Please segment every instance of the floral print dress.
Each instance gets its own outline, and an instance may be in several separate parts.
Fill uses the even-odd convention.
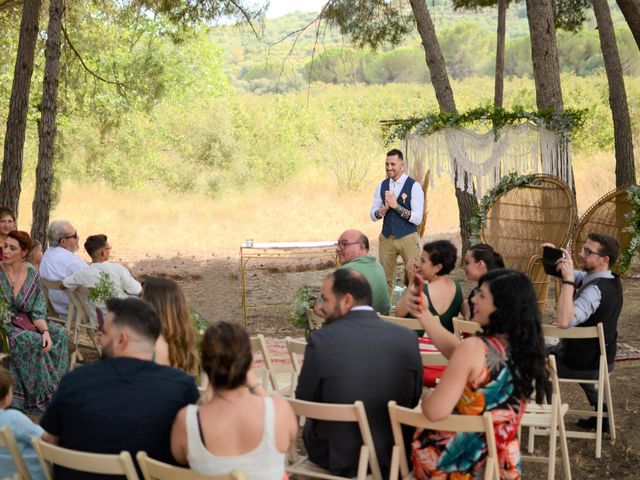
[[[42,353],[42,336],[38,331],[24,330],[10,323],[5,326],[9,342],[10,356],[10,369],[14,378],[12,406],[28,414],[43,414],[61,379],[68,369],[69,357],[67,334],[64,326],[48,321],[48,328],[53,344],[50,352]],[[0,293],[14,314],[26,313],[32,321],[40,319],[47,320],[46,301],[41,287],[39,274],[32,265],[27,265],[27,278],[15,297],[10,283],[4,271],[0,268]]]
[[[486,364],[477,379],[468,383],[453,413],[465,415],[481,415],[486,411],[490,411],[493,417],[501,479],[512,480],[521,479],[520,458],[520,448],[517,432],[526,405],[524,401],[515,395],[512,374],[508,366],[508,354],[502,342],[496,337],[480,337],[484,343]],[[487,453],[486,442],[482,433],[457,433],[417,429],[412,442],[412,453],[413,473],[417,479],[460,480],[483,479]]]

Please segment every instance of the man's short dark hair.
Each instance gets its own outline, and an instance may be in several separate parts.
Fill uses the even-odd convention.
[[[364,234],[361,234],[358,240],[364,247],[367,251],[368,251],[370,247],[369,245],[369,241],[368,237]]]
[[[332,292],[337,296],[343,296],[348,293],[353,296],[356,305],[372,305],[372,290],[366,278],[360,273],[352,269],[345,268],[336,270],[332,275],[333,279]]]
[[[84,247],[88,254],[93,258],[94,254],[101,249],[103,249],[107,244],[107,236],[103,234],[98,234],[96,235],[92,235],[87,238],[84,244]]]
[[[609,267],[612,267],[615,263],[619,255],[619,244],[617,240],[613,237],[607,234],[595,232],[588,233],[588,239],[595,242],[599,243],[600,245],[599,251],[597,253],[601,256],[605,256],[609,257]]]
[[[398,149],[393,149],[386,153],[386,155],[387,157],[392,156],[398,156],[399,160],[404,161],[403,152]]]
[[[143,300],[131,297],[125,298],[111,298],[106,303],[108,311],[114,313],[113,323],[118,326],[131,328],[137,333],[150,341],[155,342],[160,335],[161,327],[159,318],[154,308],[148,303]]]

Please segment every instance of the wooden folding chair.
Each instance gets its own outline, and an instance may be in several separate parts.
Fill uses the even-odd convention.
[[[590,410],[569,409],[567,413],[571,415],[579,415],[596,416],[596,432],[590,432],[567,430],[567,436],[571,438],[596,439],[595,458],[601,458],[603,417],[607,417],[609,421],[609,431],[611,442],[615,442],[616,436],[612,397],[607,363],[605,342],[603,326],[600,322],[598,325],[589,327],[576,327],[564,329],[555,326],[547,325],[542,326],[544,337],[552,337],[560,339],[580,339],[597,338],[600,346],[599,369],[598,378],[594,380],[559,378],[559,383],[583,383],[596,385],[598,392],[598,398],[596,411]],[[604,412],[604,399],[606,395],[608,411]]]
[[[424,328],[418,319],[414,318],[406,318],[391,316],[380,315],[380,318],[391,323],[402,326],[411,330],[418,331],[423,331]]]
[[[79,330],[83,329],[91,341],[91,344],[80,344],[85,347],[93,347],[100,354],[100,347],[97,341],[96,336],[97,329],[90,324],[89,315],[85,301],[87,294],[87,289],[83,287],[73,290],[67,290],[62,288],[60,281],[52,281],[41,277],[41,283],[47,300],[48,310],[48,320],[64,324],[67,331],[67,334],[72,346],[70,353],[70,368],[74,368],[76,361],[82,361],[83,357],[79,349]],[[70,300],[66,319],[63,320],[58,317],[49,300],[48,293],[49,290],[63,290],[68,295]]]
[[[444,420],[436,422],[429,421],[424,414],[420,411],[398,406],[395,401],[390,401],[388,405],[395,445],[399,452],[399,460],[400,478],[404,480],[414,478],[409,469],[401,426],[406,425],[418,428],[450,432],[469,432],[484,433],[487,446],[487,463],[484,476],[485,480],[499,480],[497,465],[497,451],[491,413],[485,412],[482,416],[460,415],[450,415]],[[398,479],[397,466],[395,471],[391,471],[390,479]]]
[[[137,460],[143,475],[144,480],[239,480],[244,480],[245,476],[238,470],[234,470],[227,474],[212,476],[199,474],[188,468],[179,467],[171,465],[152,459],[143,451],[136,453]]]
[[[463,334],[474,335],[478,332],[482,331],[482,326],[476,322],[459,318],[454,318],[453,320],[454,334],[458,337],[462,337]]]
[[[53,480],[53,476],[52,469],[50,464],[59,465],[63,467],[83,472],[99,474],[114,475],[124,475],[127,480],[138,480],[138,476],[131,456],[129,452],[123,451],[119,454],[101,454],[76,451],[64,448],[45,442],[40,437],[32,437],[32,443],[37,454],[45,476],[46,480]]]
[[[68,333],[71,334],[72,324],[75,317],[75,308],[70,302],[66,318],[60,318],[58,314],[55,310],[49,298],[49,290],[58,290],[62,291],[61,281],[55,281],[46,279],[42,277],[40,279],[42,288],[44,293],[47,305],[47,319],[64,325]]]
[[[19,480],[31,480],[31,476],[29,471],[21,454],[13,433],[9,426],[0,427],[0,448],[4,447],[7,449],[15,467],[16,475],[12,478]]]
[[[87,298],[88,290],[84,287],[79,287],[74,290],[67,290],[71,303],[74,307],[75,314],[75,318],[73,323],[71,339],[75,348],[70,357],[70,369],[74,367],[77,360],[83,361],[83,358],[78,346],[94,348],[99,355],[101,352],[101,348],[97,339],[98,326],[91,323],[91,316],[88,311]],[[91,343],[89,344],[80,344],[80,332],[82,331],[87,335]]]
[[[354,422],[358,424],[363,441],[360,453],[356,478],[360,480],[371,478],[375,480],[381,480],[381,473],[363,402],[358,400],[353,404],[335,404],[311,402],[289,398],[289,402],[297,416],[316,420],[336,422]],[[289,453],[286,471],[290,474],[297,474],[309,477],[333,480],[338,480],[346,478],[333,475],[326,470],[308,460],[308,456],[299,456],[294,443]],[[372,473],[368,477],[367,472],[368,465]]]
[[[286,337],[285,340],[288,352],[290,357],[291,363],[294,373],[294,384],[291,389],[291,396],[294,396],[295,390],[297,386],[297,382],[301,371],[302,362],[300,357],[304,358],[304,355],[306,348],[307,343],[304,341],[294,340],[290,337]]]
[[[420,352],[423,367],[424,366],[448,366],[448,360],[442,353],[438,352]]]
[[[294,394],[292,389],[295,375],[293,367],[289,365],[277,366],[274,365],[268,350],[264,336],[261,334],[250,337],[250,342],[252,353],[260,352],[264,367],[253,367],[258,378],[262,378],[262,384],[264,389],[271,392],[287,396]],[[290,377],[290,383],[282,387],[279,386],[277,375],[279,373],[287,373]]]
[[[555,356],[550,355],[548,359],[548,370],[552,388],[551,403],[539,405],[530,400],[521,422],[521,427],[529,427],[528,455],[522,455],[521,460],[548,464],[548,480],[553,480],[555,476],[556,450],[556,437],[560,439],[560,444],[564,476],[565,480],[571,480],[571,472],[564,417],[568,409],[568,404],[562,404],[555,360]],[[549,456],[532,456],[534,449],[534,438],[543,431],[549,435]]]

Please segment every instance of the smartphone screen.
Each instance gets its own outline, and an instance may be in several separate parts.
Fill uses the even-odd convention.
[[[563,257],[565,255],[561,249],[545,246],[543,249],[543,263],[544,269],[546,274],[561,277],[561,273],[557,270],[556,261]]]

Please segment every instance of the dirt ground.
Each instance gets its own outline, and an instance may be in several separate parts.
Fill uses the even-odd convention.
[[[640,384],[639,380],[640,361],[617,362],[611,378],[612,384],[617,439],[614,445],[606,434],[601,459],[594,458],[595,443],[589,440],[569,439],[572,476],[578,479],[640,479]],[[172,277],[182,286],[191,306],[209,321],[223,320],[242,323],[239,258],[231,256],[216,256],[206,259],[179,256],[171,258],[147,258],[127,263],[137,278],[155,275]],[[325,275],[331,271],[331,262],[324,258],[302,258],[294,261],[253,259],[248,265],[247,286],[249,305],[290,303],[299,287],[306,284],[319,285]],[[640,268],[636,267],[624,281],[624,305],[619,323],[619,341],[640,350]],[[250,309],[247,327],[251,334],[261,333],[269,337],[283,338],[288,335],[299,337],[303,332],[290,326],[289,308]],[[586,408],[586,401],[579,387],[563,386],[562,399],[573,407]],[[546,478],[546,467],[525,462],[523,466],[524,478]],[[545,310],[545,321],[551,323],[553,314],[553,291]],[[452,273],[455,278],[464,279],[463,271],[459,267]],[[472,287],[469,282],[463,281],[463,291],[468,292]],[[567,418],[568,428],[573,426],[575,419]],[[559,464],[556,470],[559,479],[563,475]],[[372,244],[372,252],[377,252],[376,246]],[[537,445],[545,445],[541,440]]]

